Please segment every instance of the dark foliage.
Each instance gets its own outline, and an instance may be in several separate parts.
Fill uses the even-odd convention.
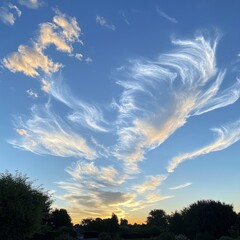
[[[209,200],[207,201],[199,201],[193,204],[186,208],[182,212],[183,222],[183,226],[184,234],[188,236],[189,238],[193,239],[199,235],[204,239],[210,239],[212,237],[217,239],[224,235],[228,235],[228,231],[232,225],[236,222],[236,214],[233,210],[233,206],[218,202]],[[200,237],[197,238],[200,239]]]
[[[174,213],[170,215],[168,219],[169,223],[169,231],[175,234],[176,235],[181,234],[183,231],[184,226],[183,225],[183,218],[181,214],[182,213],[175,212]]]
[[[104,232],[109,233],[117,233],[119,230],[119,225],[117,215],[116,215],[113,213],[111,218],[103,219],[99,218],[93,219],[91,218],[83,219],[81,224],[82,228],[82,230],[86,232],[90,231],[94,231],[98,233]]]
[[[71,228],[72,226],[71,219],[68,213],[67,214],[67,210],[63,209],[55,209],[51,214],[51,220],[52,224],[55,229],[58,229],[62,227],[67,227]]]
[[[149,216],[147,218],[147,225],[151,226],[155,226],[159,228],[162,232],[166,231],[168,227],[168,223],[167,219],[168,219],[166,214],[165,211],[164,211],[160,209],[157,209],[150,211]]]
[[[1,225],[0,230],[0,239],[9,240],[23,240],[32,236],[37,232],[41,232],[43,223],[48,218],[51,202],[49,195],[43,191],[40,187],[34,187],[27,177],[17,172],[15,176],[7,172],[0,174],[0,221]]]

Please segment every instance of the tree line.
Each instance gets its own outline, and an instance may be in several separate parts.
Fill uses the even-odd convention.
[[[113,213],[111,218],[107,219],[95,218],[83,219],[79,227],[83,232],[92,231],[99,233],[103,232],[107,233],[111,236],[117,236],[121,239],[134,239],[155,238],[159,240],[188,240],[186,239],[195,240],[217,240],[215,239],[226,240],[239,239],[240,221],[240,215],[233,211],[233,206],[218,201],[208,200],[201,200],[189,206],[178,212],[177,211],[169,215],[162,209],[155,209],[150,211],[145,224],[129,224],[127,219],[123,219],[117,220],[117,216]]]
[[[182,210],[167,214],[163,209],[155,209],[150,211],[144,224],[129,224],[127,219],[118,219],[117,215],[113,213],[110,218],[87,218],[82,220],[79,224],[73,225],[66,209],[51,209],[52,202],[51,196],[40,187],[34,187],[32,182],[26,176],[19,173],[13,174],[6,172],[0,175],[0,240],[76,240],[80,235],[86,238],[96,237],[100,240],[123,239],[140,239],[165,240],[240,240],[239,234],[240,228],[240,213],[235,212],[232,205],[226,204],[218,201],[208,200],[202,200],[192,204]]]

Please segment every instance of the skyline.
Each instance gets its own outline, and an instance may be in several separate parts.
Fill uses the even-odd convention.
[[[18,170],[40,183],[53,194],[56,207],[67,208],[75,224],[85,217],[109,217],[113,212],[120,217],[126,218],[133,222],[144,222],[150,210],[156,208],[165,209],[168,213],[181,209],[197,200],[211,199],[233,204],[236,211],[240,211],[239,163],[240,116],[238,111],[240,92],[239,58],[240,54],[239,43],[240,37],[237,25],[240,19],[237,9],[240,5],[239,1],[233,1],[230,5],[226,0],[209,2],[145,1],[93,1],[89,3],[74,0],[70,4],[63,1],[53,2],[45,0],[13,0],[0,3],[0,33],[2,41],[1,54],[1,114],[2,118],[0,146],[1,150],[1,173],[7,169],[11,172]]]

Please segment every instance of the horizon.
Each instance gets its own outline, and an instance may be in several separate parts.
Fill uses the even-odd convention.
[[[103,1],[94,0],[90,3],[74,0],[70,3],[45,0],[3,0],[0,6],[0,33],[2,44],[0,59],[1,113],[1,136],[0,140],[1,158],[0,172],[7,170],[12,173],[17,170],[40,183],[53,194],[54,208],[66,208],[75,224],[87,217],[107,218],[114,212],[119,218],[126,218],[131,223],[144,223],[151,209],[163,209],[167,214],[180,210],[196,201],[209,199],[233,205],[236,212],[240,212],[239,168],[240,128],[239,101],[240,95],[240,36],[238,27],[240,2],[235,0],[230,3],[226,0],[218,1],[165,1],[161,0]]]

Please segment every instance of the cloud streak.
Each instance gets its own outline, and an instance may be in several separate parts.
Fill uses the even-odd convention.
[[[65,122],[58,116],[53,113],[49,104],[44,105],[46,106],[40,107],[36,105],[31,109],[32,115],[29,119],[24,119],[21,117],[17,118],[15,122],[18,134],[20,135],[20,139],[11,140],[8,142],[15,147],[38,154],[44,155],[46,154],[55,156],[66,157],[78,157],[83,158],[90,160],[97,158],[97,154],[95,150],[89,146],[87,142],[84,137],[78,134],[71,130],[70,126]]]
[[[166,181],[167,175],[158,175],[156,176],[148,176],[146,181],[140,184],[136,185],[133,186],[133,188],[136,192],[141,193],[143,193],[147,191],[151,191],[156,189],[165,179]]]
[[[87,128],[93,130],[97,132],[108,132],[108,122],[104,118],[102,110],[98,107],[87,103],[75,97],[65,84],[64,85],[63,81],[60,75],[59,77],[55,78],[51,78],[50,76],[48,80],[44,79],[42,81],[42,89],[50,95],[60,102],[64,104],[73,111],[68,115],[68,119],[74,124],[81,127]]]
[[[109,23],[106,18],[105,18],[101,16],[97,16],[96,19],[96,23],[103,27],[107,28],[113,31],[117,30],[116,29],[115,25]]]
[[[195,151],[183,154],[180,155],[173,158],[169,163],[167,169],[168,172],[174,172],[174,171],[179,165],[185,161],[199,157],[199,156],[207,154],[213,152],[223,150],[227,148],[236,142],[239,141],[240,137],[240,120],[237,121],[232,123],[231,123],[220,128],[211,129],[217,134],[216,140],[212,143]]]
[[[0,21],[1,21],[5,24],[10,25],[14,25],[16,20],[16,18],[21,16],[21,12],[19,8],[16,6],[10,3],[9,4],[5,6],[1,6],[0,9]]]
[[[224,90],[219,90],[226,74],[226,70],[218,70],[216,66],[216,61],[215,54],[218,38],[209,40],[202,35],[198,35],[194,40],[174,40],[173,43],[176,47],[172,52],[160,55],[156,60],[138,60],[130,61],[130,68],[123,68],[122,73],[124,78],[129,80],[125,81],[119,80],[117,83],[124,89],[120,99],[115,102],[114,106],[118,111],[118,116],[117,123],[119,126],[117,131],[118,139],[118,144],[116,148],[115,156],[124,161],[127,167],[131,166],[133,170],[138,171],[137,162],[144,160],[144,156],[146,152],[156,148],[178,129],[184,125],[190,116],[199,115],[232,104],[238,100],[240,95],[240,83],[238,79],[235,84]]]
[[[185,188],[192,185],[192,183],[190,182],[188,182],[174,187],[171,187],[170,190],[176,190],[180,189]]]
[[[158,8],[157,9],[157,13],[161,16],[167,20],[172,23],[177,24],[178,22],[175,18],[171,17],[164,12],[162,11]]]

